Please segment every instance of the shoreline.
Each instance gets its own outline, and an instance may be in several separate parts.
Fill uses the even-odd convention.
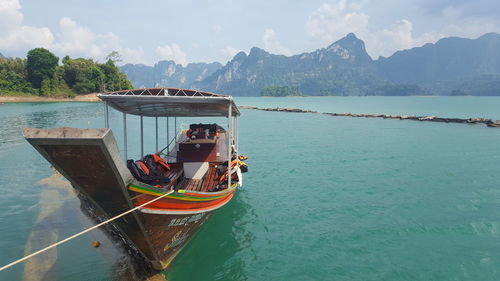
[[[43,102],[99,102],[100,100],[95,92],[91,94],[80,95],[70,98],[57,98],[53,97],[31,96],[0,96],[0,104],[5,103],[20,103]]]

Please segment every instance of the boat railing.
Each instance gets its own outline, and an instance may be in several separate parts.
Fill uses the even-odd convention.
[[[228,117],[227,129],[228,139],[227,158],[229,162],[232,157],[234,148],[237,158],[239,145],[238,136],[238,117],[240,113],[231,96],[226,96],[190,90],[169,88],[153,88],[149,89],[140,89],[101,94],[97,96],[104,101],[104,119],[105,127],[109,129],[109,106],[123,113],[124,141],[124,148],[123,152],[125,161],[128,159],[127,122],[127,114],[140,115],[140,152],[141,158],[144,157],[144,117],[155,117],[155,131],[156,151],[159,151],[159,140],[158,117],[167,117],[167,140],[170,140],[169,133],[169,117],[173,117],[174,121],[175,143],[174,149],[170,149],[170,145],[167,146],[167,154],[177,150],[180,142],[183,136],[181,131],[177,132],[177,117]],[[228,186],[231,186],[231,169],[229,169]]]

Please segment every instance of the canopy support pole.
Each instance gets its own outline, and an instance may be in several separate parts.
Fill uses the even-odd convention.
[[[123,122],[124,140],[124,159],[126,163],[128,157],[127,154],[128,147],[127,140],[127,123],[126,114],[124,111],[123,116]]]
[[[167,117],[167,156],[170,152],[170,147],[169,149],[170,144],[169,129],[169,117]]]
[[[143,129],[143,116],[140,116],[140,128],[141,144],[141,160],[144,156],[144,146]]]
[[[155,121],[156,135],[156,152],[158,152],[159,151],[158,146],[158,117],[155,117]]]
[[[109,128],[109,111],[108,102],[104,102],[104,114],[105,128]]]
[[[231,188],[232,173],[231,169],[232,155],[232,108],[232,103],[230,98],[229,102],[228,117],[228,188]]]
[[[235,117],[235,132],[236,154],[236,159],[239,160],[239,124],[238,119],[239,118]]]

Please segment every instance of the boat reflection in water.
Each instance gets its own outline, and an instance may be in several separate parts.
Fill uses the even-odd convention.
[[[98,223],[142,205],[138,210],[117,219],[105,227],[106,232],[116,241],[120,242],[128,252],[138,260],[143,260],[155,270],[164,270],[209,217],[212,212],[224,206],[232,199],[237,188],[242,185],[242,172],[246,171],[245,157],[238,154],[238,117],[240,113],[231,97],[193,90],[166,88],[153,88],[108,93],[97,95],[105,102],[105,128],[97,129],[59,128],[46,129],[24,128],[25,138],[63,175],[67,178],[78,192],[83,210]],[[158,150],[158,118],[180,117],[224,117],[228,120],[226,129],[216,124],[191,124],[189,128],[178,130],[164,150]],[[127,118],[129,114],[141,116],[141,160],[127,160]],[[124,141],[123,158],[109,125],[109,107],[123,113]],[[156,153],[144,156],[144,137],[143,118],[155,118],[157,131],[147,135],[156,135]]]

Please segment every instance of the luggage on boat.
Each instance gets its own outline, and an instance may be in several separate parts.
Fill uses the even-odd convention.
[[[135,160],[130,159],[128,160],[127,161],[127,167],[133,176],[138,180],[142,182],[146,182],[150,180],[142,170],[137,167],[134,161]]]
[[[203,124],[199,123],[201,124],[190,124],[189,129],[186,133],[187,137],[191,139],[193,139],[214,138],[217,134],[219,127],[217,124]]]
[[[143,162],[146,164],[149,169],[153,171],[153,173],[160,176],[170,170],[170,165],[162,158],[157,154],[148,154],[150,155],[146,155],[143,159]]]
[[[134,162],[134,160],[128,159],[127,162],[127,166],[130,171],[135,178],[140,181],[152,185],[157,185],[161,186],[170,183],[170,178],[166,177],[153,165],[148,165],[146,161],[139,160]]]

